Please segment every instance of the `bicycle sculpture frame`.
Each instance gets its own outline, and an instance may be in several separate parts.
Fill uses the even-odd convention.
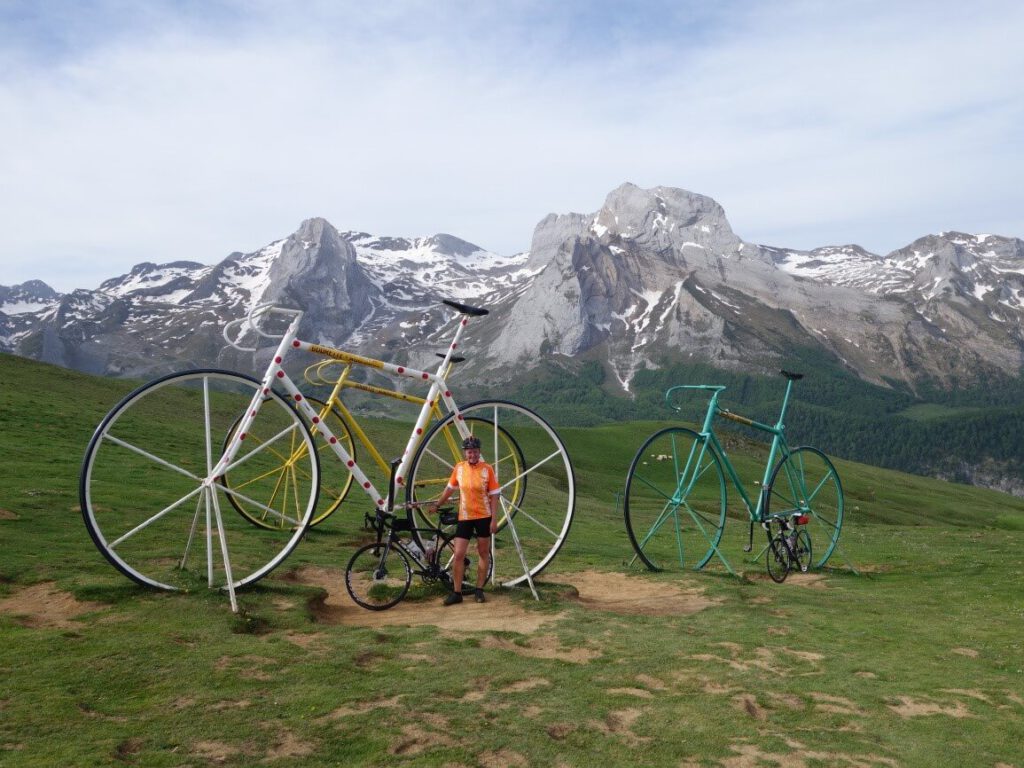
[[[262,304],[224,328],[225,339],[238,350],[256,352],[240,343],[247,332],[278,342],[262,380],[228,370],[200,369],[162,377],[128,394],[99,424],[86,451],[80,481],[81,512],[93,542],[112,565],[137,583],[164,590],[192,589],[202,585],[226,589],[237,612],[236,590],[266,576],[292,552],[313,520],[320,492],[320,457],[333,455],[351,476],[367,495],[376,512],[403,511],[412,526],[413,539],[422,544],[414,519],[420,503],[439,495],[460,455],[459,444],[471,432],[480,438],[500,483],[501,531],[509,533],[523,572],[501,583],[507,586],[529,581],[553,559],[567,536],[575,506],[575,479],[567,451],[557,434],[541,417],[521,405],[491,399],[458,406],[447,378],[468,319],[488,314],[487,310],[446,301],[460,315],[439,367],[433,372],[377,360],[297,338],[302,311]],[[428,388],[405,448],[391,473],[387,494],[377,490],[344,443],[352,443],[302,392],[284,368],[290,355],[301,352],[423,383]],[[189,569],[193,548],[205,549],[205,575]],[[276,316],[288,323],[284,332],[270,331],[267,322]],[[226,499],[238,514],[224,514]]]
[[[769,539],[765,549],[768,572],[775,581],[782,581],[790,571],[824,566],[836,549],[843,521],[843,491],[835,466],[821,451],[811,447],[790,448],[785,437],[784,420],[794,382],[803,375],[782,371],[787,383],[778,419],[774,425],[764,424],[721,408],[717,402],[726,387],[714,385],[680,385],[666,390],[665,401],[672,408],[672,394],[685,389],[710,392],[710,399],[699,431],[674,425],[650,435],[635,455],[628,472],[624,496],[625,525],[636,556],[652,571],[676,567],[702,569],[716,554],[730,573],[735,573],[719,549],[727,514],[727,478],[731,481],[749,515],[750,532],[745,552],[752,550],[754,524],[760,524]],[[754,497],[747,491],[714,430],[713,423],[718,416],[773,436],[758,494]],[[812,553],[812,533],[823,540],[816,563]]]

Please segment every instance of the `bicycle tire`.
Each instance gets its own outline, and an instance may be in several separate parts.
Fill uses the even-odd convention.
[[[804,528],[800,528],[796,535],[794,553],[797,565],[801,572],[806,572],[812,567],[813,561],[813,551],[812,542],[809,534]]]
[[[712,558],[721,540],[726,520],[727,489],[721,460],[707,438],[692,430],[682,427],[668,427],[652,434],[640,447],[630,464],[625,485],[623,511],[625,526],[635,554],[650,571],[671,570],[678,562],[678,568],[700,570]],[[673,525],[664,530],[670,520]]]
[[[816,535],[822,535],[826,542],[825,547],[814,547],[823,553],[813,567],[820,568],[825,565],[835,550],[841,531],[844,515],[844,500],[841,482],[837,470],[825,454],[816,448],[805,446],[796,448],[780,459],[773,470],[766,491],[764,517],[775,515],[788,517],[794,514],[805,514],[811,517],[809,534],[813,540]]]
[[[350,559],[345,569],[345,587],[353,601],[365,609],[379,611],[391,608],[403,599],[409,590],[412,578],[411,566],[406,556],[398,546],[384,541],[371,543],[359,548]]]
[[[521,466],[510,477],[499,462],[495,469],[503,489],[500,498],[499,533],[504,533],[510,522],[513,527],[508,536],[494,537],[495,546],[507,550],[503,559],[511,564],[509,570],[519,574],[500,583],[504,586],[513,586],[537,575],[552,561],[566,540],[575,509],[575,477],[568,451],[555,431],[544,419],[526,407],[504,400],[485,400],[472,403],[438,421],[428,433],[414,455],[406,485],[408,502],[437,497],[443,485],[434,494],[426,490],[432,482],[436,486],[440,479],[435,453],[430,447],[435,436],[446,431],[454,432],[460,420],[474,424],[485,450],[506,433],[520,458]],[[518,537],[525,568],[515,548],[513,531]],[[442,479],[446,484],[451,470],[450,466]]]
[[[778,583],[784,582],[790,570],[790,557],[783,533],[779,533],[773,536],[769,535],[769,542],[766,552],[766,564],[768,573],[772,580]]]
[[[238,414],[260,400],[263,384],[250,376],[217,369],[198,369],[161,377],[131,392],[105,416],[91,438],[83,460],[79,489],[83,520],[95,546],[118,571],[139,584],[165,590],[190,590],[206,581],[208,587],[226,588],[229,581],[224,563],[225,550],[231,567],[231,585],[236,589],[258,581],[280,564],[301,541],[316,505],[320,465],[314,449],[303,460],[302,478],[294,477],[288,501],[271,511],[288,520],[288,526],[274,533],[257,529],[237,515],[224,513],[229,491],[217,477],[206,481],[220,455],[221,438],[237,422]],[[255,423],[272,426],[279,439],[297,440],[312,449],[313,437],[291,403],[273,391],[265,391]],[[243,441],[233,464],[235,471],[258,475],[267,469],[268,452]],[[205,564],[189,569],[193,548],[205,551]]]
[[[309,524],[311,528],[318,525],[338,509],[351,488],[354,478],[350,471],[346,471],[346,477],[338,487],[321,480],[317,507]],[[348,424],[335,408],[329,408],[323,401],[313,398],[306,399],[318,413],[331,432],[355,460],[356,456],[355,445]],[[250,504],[246,504],[240,495],[228,494],[228,500],[237,512],[255,526],[272,530],[282,528],[283,522],[280,518],[268,516],[265,512]],[[272,476],[285,477],[301,460],[302,446],[287,454],[279,453],[280,465],[272,471]],[[330,466],[345,469],[321,433],[315,431],[315,441],[318,454],[328,453]],[[223,476],[225,486],[246,494],[246,484],[234,484],[231,472]],[[233,436],[241,417],[224,438],[224,450]],[[260,439],[257,430],[250,428],[248,438],[256,442]],[[270,493],[277,493],[280,486],[274,486]],[[269,506],[274,501],[273,496],[265,501]]]

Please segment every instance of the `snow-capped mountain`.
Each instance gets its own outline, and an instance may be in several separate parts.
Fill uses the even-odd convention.
[[[627,392],[636,371],[682,357],[747,370],[771,370],[795,348],[819,348],[859,376],[875,382],[929,380],[945,383],[973,380],[992,371],[1018,376],[1024,357],[1021,316],[1024,311],[1024,241],[1012,238],[954,233],[927,236],[884,257],[855,246],[823,247],[809,252],[750,244],[734,234],[719,203],[707,197],[666,186],[645,190],[626,183],[610,193],[601,209],[593,214],[551,214],[537,225],[529,252],[501,257],[450,235],[416,238],[383,237],[355,231],[340,232],[323,219],[309,219],[293,234],[250,254],[234,253],[213,267],[190,261],[139,264],[129,274],[107,280],[96,290],[59,295],[38,281],[0,290],[0,349],[92,372],[143,377],[191,366],[252,366],[253,360],[225,347],[220,328],[259,301],[274,301],[306,310],[302,336],[376,357],[426,365],[437,350],[436,334],[451,313],[439,304],[444,297],[490,308],[491,316],[470,325],[465,346],[469,373],[483,380],[510,380],[546,359],[601,361]]]

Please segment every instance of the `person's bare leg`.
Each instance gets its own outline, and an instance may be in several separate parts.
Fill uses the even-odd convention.
[[[478,589],[482,589],[486,584],[490,562],[490,536],[486,537],[478,537],[477,544],[477,548],[479,559],[476,585]]]
[[[453,583],[455,592],[461,592],[465,568],[465,558],[469,544],[469,539],[455,538],[454,543]]]

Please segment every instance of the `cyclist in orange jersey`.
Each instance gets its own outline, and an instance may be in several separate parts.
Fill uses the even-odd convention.
[[[446,487],[439,498],[432,504],[432,511],[436,514],[439,506],[443,505],[456,490],[460,491],[459,513],[454,542],[454,564],[453,583],[454,591],[444,599],[445,606],[463,602],[462,587],[465,565],[465,557],[472,536],[476,534],[479,559],[474,597],[477,603],[485,602],[483,589],[489,572],[491,552],[491,538],[497,530],[497,513],[500,490],[493,468],[481,459],[480,440],[471,434],[463,442],[465,460],[456,464]]]

